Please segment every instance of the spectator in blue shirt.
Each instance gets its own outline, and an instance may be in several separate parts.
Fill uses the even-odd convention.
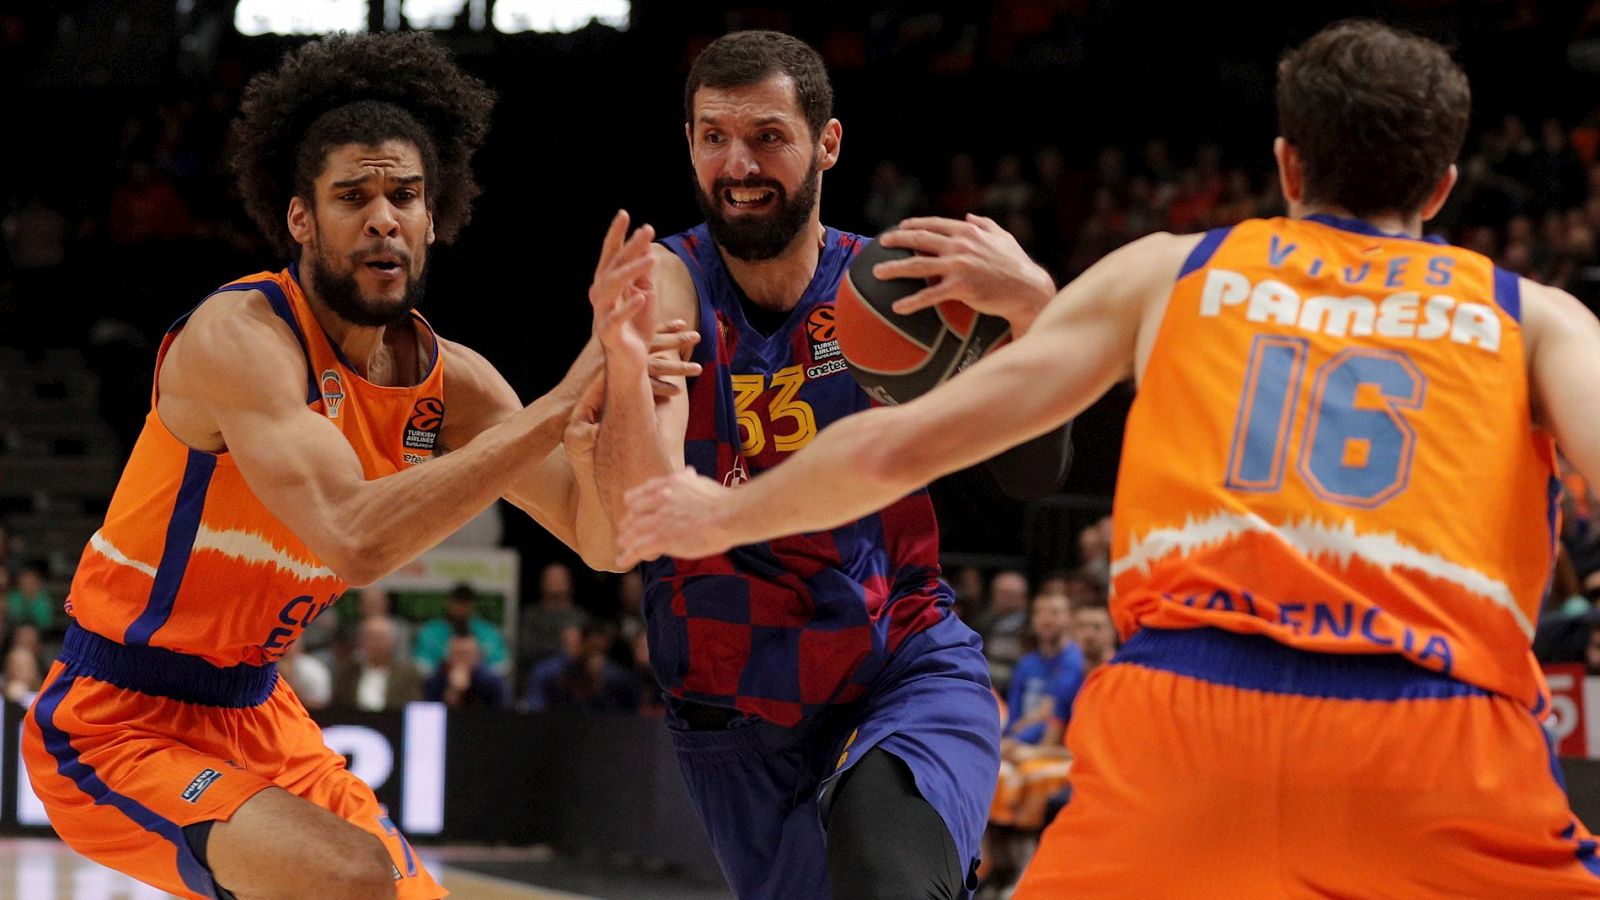
[[[608,622],[590,621],[582,626],[578,653],[553,678],[540,685],[546,707],[551,710],[612,711],[633,710],[638,707],[639,698],[632,674],[608,659],[608,651],[615,636],[615,626]]]
[[[477,707],[497,709],[507,707],[508,693],[505,680],[484,665],[477,639],[464,625],[448,638],[446,658],[423,685],[423,696],[425,700],[444,703],[453,708]]]
[[[542,660],[534,666],[527,680],[525,696],[526,709],[531,712],[540,712],[548,710],[550,706],[549,698],[555,690],[568,666],[578,659],[582,650],[582,627],[575,622],[563,627],[560,632],[560,651]]]
[[[1019,659],[1013,674],[1007,699],[1010,717],[1005,733],[1006,741],[1037,745],[1045,737],[1046,727],[1055,714],[1059,697],[1075,694],[1084,674],[1083,653],[1069,638],[1070,617],[1068,597],[1063,593],[1041,593],[1033,600],[1031,623],[1037,649]]]

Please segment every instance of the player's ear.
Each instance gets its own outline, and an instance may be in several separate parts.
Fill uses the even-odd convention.
[[[298,244],[306,245],[312,242],[315,233],[314,214],[310,205],[298,196],[293,196],[290,202],[286,218],[286,222],[291,236]]]
[[[1428,221],[1435,217],[1445,203],[1458,178],[1459,173],[1456,165],[1451,163],[1445,174],[1437,184],[1424,205],[1421,212],[1422,221]]]
[[[1281,190],[1287,202],[1298,203],[1303,199],[1304,193],[1303,171],[1298,151],[1282,135],[1274,139],[1273,151],[1277,162]]]
[[[822,128],[818,140],[820,151],[818,155],[818,166],[820,170],[826,170],[832,168],[838,161],[842,136],[842,125],[838,119],[832,118]]]
[[[434,217],[431,211],[427,215],[427,227],[425,237],[426,243],[430,245],[435,242],[435,236]]]
[[[692,124],[686,121],[684,124],[684,132],[687,145],[692,153],[693,147],[693,133]]]

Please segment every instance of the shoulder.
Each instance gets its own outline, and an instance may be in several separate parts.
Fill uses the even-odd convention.
[[[1129,262],[1136,261],[1171,269],[1174,277],[1177,271],[1203,243],[1213,247],[1218,241],[1211,232],[1176,234],[1165,232],[1156,232],[1136,239],[1106,258],[1118,257]]]
[[[657,292],[661,320],[684,319],[693,326],[698,324],[698,291],[688,267],[680,256],[665,244],[659,242],[651,246],[655,261],[653,281]]]
[[[1206,237],[1204,233],[1179,235],[1160,232],[1144,236],[1113,251],[1095,263],[1063,289],[1062,293],[1072,295],[1072,305],[1085,315],[1116,323],[1118,329],[1130,335],[1145,327],[1154,328],[1161,318],[1174,285],[1185,272],[1204,261],[1190,262],[1191,257]]]
[[[201,303],[189,316],[180,334],[198,338],[194,343],[211,346],[224,341],[231,353],[237,343],[253,344],[266,339],[267,345],[258,349],[269,351],[278,344],[299,354],[299,344],[290,325],[275,313],[268,298],[262,291],[252,289],[224,291],[214,294]]]
[[[1519,276],[1518,281],[1523,327],[1531,341],[1539,331],[1553,329],[1570,329],[1595,318],[1595,314],[1573,295],[1564,290],[1527,279]]]
[[[482,354],[461,343],[447,340],[441,337],[439,341],[440,355],[446,366],[447,385],[452,385],[476,393],[498,393],[509,390],[509,386],[497,368]]]
[[[494,366],[480,353],[461,343],[438,337],[440,358],[445,361],[451,377],[474,378],[482,378],[490,373],[499,374]]]
[[[1071,283],[1087,302],[1105,305],[1120,305],[1124,300],[1149,298],[1153,296],[1165,297],[1167,291],[1189,264],[1189,260],[1206,237],[1205,233],[1177,235],[1158,231],[1139,238],[1111,252],[1096,262]]]
[[[161,371],[163,392],[195,393],[209,395],[243,394],[251,397],[274,396],[274,390],[262,391],[263,386],[292,387],[295,398],[304,394],[306,359],[300,340],[285,321],[274,313],[265,295],[256,289],[220,292],[207,299],[190,315],[176,337]]]

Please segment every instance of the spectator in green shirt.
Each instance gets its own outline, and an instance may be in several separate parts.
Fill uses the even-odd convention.
[[[18,574],[16,585],[7,595],[6,618],[13,625],[27,623],[35,625],[41,632],[49,634],[54,632],[57,604],[45,588],[43,574],[37,565],[26,565]]]
[[[503,670],[506,660],[506,647],[498,627],[474,614],[477,597],[472,588],[465,583],[455,586],[446,598],[445,616],[425,622],[417,632],[414,657],[419,665],[427,672],[436,669],[446,656],[450,639],[459,626],[464,625],[477,640],[482,656],[483,664],[497,671]]]

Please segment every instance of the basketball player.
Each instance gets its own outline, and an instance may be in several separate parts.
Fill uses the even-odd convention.
[[[700,558],[734,545],[833,527],[1073,415],[1122,378],[1138,378],[1115,505],[1112,609],[1125,646],[1086,680],[1068,729],[1074,798],[1049,829],[1015,897],[1600,897],[1596,843],[1569,811],[1539,718],[1549,699],[1529,642],[1555,545],[1552,437],[1586,478],[1600,478],[1600,322],[1569,295],[1495,268],[1488,258],[1420,236],[1453,187],[1471,101],[1465,76],[1438,44],[1367,21],[1334,24],[1285,56],[1278,71],[1276,160],[1290,215],[1195,235],[1153,234],[1107,256],[1061,292],[1023,337],[917,401],[849,417],[778,468],[735,490],[685,472],[635,489],[621,539],[625,554]]]
[[[153,405],[101,527],[84,551],[67,604],[74,623],[24,726],[22,745],[32,783],[60,837],[83,855],[173,893],[189,898],[430,898],[444,896],[366,785],[347,771],[272,664],[349,585],[370,582],[422,553],[504,494],[572,544],[601,510],[574,510],[575,481],[558,447],[579,390],[600,371],[601,351],[588,349],[556,389],[524,408],[503,378],[480,355],[436,336],[417,314],[429,243],[456,237],[478,192],[468,163],[486,134],[492,95],[424,34],[339,36],[306,44],[248,86],[234,132],[240,192],[256,222],[295,266],[227,284],[172,328],[159,351]],[[693,368],[669,359],[657,373],[682,375]]]
[[[669,698],[669,720],[684,776],[726,878],[741,898],[965,897],[998,767],[998,718],[977,636],[950,613],[951,591],[939,578],[937,528],[926,492],[890,498],[821,534],[744,546],[702,560],[664,559],[647,567],[645,605],[651,663]],[[631,283],[649,302],[598,283],[590,298],[603,309],[636,301],[643,334],[652,333],[657,318],[684,320],[709,336],[692,357],[706,372],[658,407],[640,393],[643,356],[608,355],[605,407],[597,438],[595,476],[619,515],[624,489],[687,464],[718,483],[733,483],[779,465],[831,422],[873,405],[844,369],[833,333],[832,297],[863,238],[821,225],[818,203],[823,174],[840,158],[841,124],[831,116],[831,89],[819,55],[799,40],[773,32],[741,32],[714,41],[694,62],[685,89],[686,133],[704,224],[651,247],[648,225],[624,243],[614,223],[599,268],[615,287]],[[968,289],[1009,298],[1002,311],[1020,333],[1055,288],[1003,229],[976,218],[961,224],[963,253],[946,255],[943,274]],[[1054,487],[1064,473],[1068,445],[1064,429],[1046,437],[1000,467]],[[603,342],[625,341],[632,328],[602,329]]]

